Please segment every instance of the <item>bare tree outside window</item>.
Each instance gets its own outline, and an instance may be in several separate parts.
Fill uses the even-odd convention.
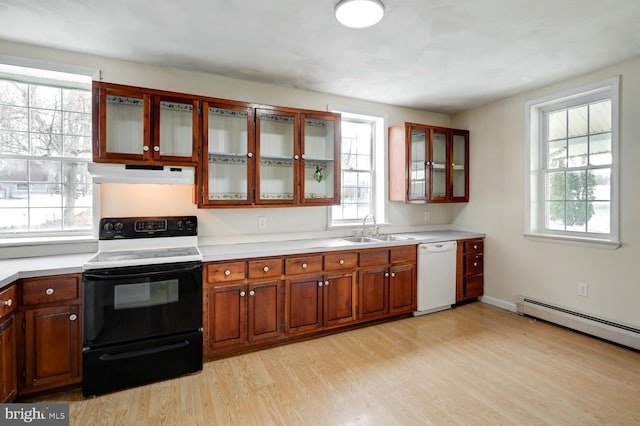
[[[91,159],[91,93],[89,88],[66,87],[62,84],[43,84],[15,79],[0,79],[0,209],[3,219],[0,223],[0,234],[44,233],[91,230],[93,213],[91,178],[87,171],[87,164]]]

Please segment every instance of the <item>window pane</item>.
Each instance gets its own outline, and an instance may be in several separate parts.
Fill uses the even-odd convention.
[[[72,89],[66,89],[62,88],[63,104],[63,110],[89,114],[91,113],[91,96],[90,92],[86,90]]]
[[[33,108],[40,108],[54,110],[61,110],[62,106],[62,88],[36,85],[31,85],[30,90],[30,106]]]
[[[91,229],[92,219],[92,208],[65,208],[63,216],[63,226],[65,230],[80,230]]]
[[[62,197],[61,184],[34,183],[29,185],[30,191],[30,207],[34,208],[47,207],[56,207],[60,209],[62,205]]]
[[[20,159],[0,159],[0,181],[27,182],[28,180],[28,161]]]
[[[565,200],[566,189],[565,186],[565,172],[557,172],[555,173],[549,173],[547,176],[547,183],[546,187],[547,189],[546,200]]]
[[[91,138],[88,136],[75,136],[77,135],[67,136],[62,137],[64,141],[63,146],[63,155],[66,157],[73,157],[90,159],[92,158],[91,143]]]
[[[5,130],[28,131],[28,108],[25,108],[13,106],[0,105],[0,130]]]
[[[560,201],[549,201],[545,203],[546,209],[546,228],[553,230],[565,230],[565,203]]]
[[[359,170],[370,170],[371,164],[371,157],[367,155],[357,155],[356,162],[356,168]]]
[[[28,106],[28,84],[12,81],[4,80],[0,80],[0,104],[19,106]]]
[[[548,114],[548,135],[547,139],[550,140],[563,139],[567,137],[567,121],[566,110],[561,111]]]
[[[574,171],[566,173],[566,200],[586,200],[587,198],[586,171]]]
[[[8,208],[2,210],[3,219],[0,223],[0,233],[11,233],[28,232],[28,222],[29,218],[28,214],[29,210],[26,208]],[[3,206],[2,200],[0,198],[0,206]]]
[[[30,160],[29,165],[29,176],[31,182],[45,182],[54,183],[61,182],[61,165],[60,161],[52,161]]]
[[[588,138],[586,137],[577,138],[569,139],[568,144],[568,167],[579,167],[587,165]]]
[[[31,133],[31,154],[35,156],[51,157],[52,156],[63,156],[62,135],[56,135],[37,133]]]
[[[596,133],[610,131],[611,129],[611,100],[607,100],[602,102],[591,104],[589,107],[589,127],[591,133]]]
[[[31,109],[30,126],[30,131],[34,132],[50,134],[62,134],[62,115],[60,111],[45,110],[39,109]]]
[[[568,121],[569,137],[572,137],[586,135],[588,132],[588,124],[587,126],[588,118],[588,106],[587,105],[576,108],[568,109]]]
[[[548,160],[547,164],[548,168],[562,168],[566,167],[567,163],[566,157],[567,155],[567,142],[565,138],[560,140],[554,141],[548,143],[548,152],[547,156]]]
[[[610,202],[590,202],[589,207],[591,214],[587,224],[587,232],[600,233],[606,234],[610,232]]]
[[[606,165],[612,163],[611,138],[611,133],[600,133],[602,134],[592,135],[589,139],[589,163],[592,165]]]
[[[0,154],[10,154],[27,155],[29,151],[28,133],[24,132],[6,131],[0,131]]]
[[[611,197],[611,169],[607,168],[603,169],[590,170],[588,174],[588,183],[589,187],[588,192],[588,200],[610,201]]]
[[[62,227],[61,208],[31,208],[29,212],[30,220],[30,230],[41,231],[61,231]]]

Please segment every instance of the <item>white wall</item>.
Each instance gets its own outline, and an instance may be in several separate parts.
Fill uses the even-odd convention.
[[[328,106],[339,107],[355,112],[378,114],[386,117],[386,127],[405,121],[444,126],[450,126],[450,115],[434,113],[319,93],[241,80],[210,74],[118,60],[14,43],[0,40],[0,52],[4,55],[63,64],[100,69],[103,81],[129,85],[280,106],[319,110],[327,110]],[[196,209],[192,195],[192,188],[187,186],[169,187],[148,185],[101,185],[101,216],[195,214],[199,217],[201,236],[212,237],[218,242],[230,236],[248,240],[255,238],[286,238],[282,233],[297,234],[324,232],[327,225],[328,207],[236,209]],[[447,225],[450,221],[451,207],[444,205],[429,206],[431,220],[426,224],[423,219],[424,205],[405,205],[401,203],[388,203],[388,221],[392,226],[382,231],[405,230],[409,227],[415,227]],[[258,231],[257,220],[259,216],[267,216],[268,226],[267,231]],[[0,258],[5,255],[6,249],[0,248]]]
[[[638,190],[640,179],[640,57],[575,79],[498,101],[452,117],[453,126],[470,129],[471,196],[468,206],[452,208],[452,223],[456,226],[475,228],[487,233],[485,255],[485,295],[514,304],[518,293],[556,303],[583,312],[640,327],[640,279],[636,269],[640,256],[640,196]],[[620,224],[622,245],[619,249],[590,248],[550,242],[533,241],[524,237],[525,223],[525,202],[524,195],[526,171],[525,156],[525,101],[615,76],[621,74],[620,137]],[[588,283],[589,294],[587,298],[578,296],[577,285],[579,281]]]

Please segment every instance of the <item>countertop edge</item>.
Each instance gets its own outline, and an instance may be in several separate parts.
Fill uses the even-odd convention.
[[[335,238],[299,240],[200,246],[204,262],[235,260],[243,258],[280,256],[335,251],[345,251],[420,244],[424,243],[481,238],[486,236],[482,233],[451,230],[447,231],[430,231],[394,234],[412,238],[411,240],[397,241],[385,241],[365,243],[342,243],[338,245]],[[83,269],[83,264],[96,253],[77,254],[21,258],[0,260],[0,289],[5,287],[22,278],[75,273],[81,273]]]

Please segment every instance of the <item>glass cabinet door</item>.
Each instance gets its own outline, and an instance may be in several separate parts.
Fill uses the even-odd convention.
[[[301,155],[295,151],[296,143],[297,115],[292,113],[275,110],[256,109],[256,149],[259,161],[256,167],[258,179],[256,190],[257,194],[256,201],[270,204],[291,203],[296,199],[295,184],[295,170]]]
[[[99,133],[98,138],[100,142],[98,156],[102,158],[116,158],[142,160],[149,149],[148,131],[146,130],[149,114],[149,96],[141,92],[112,90],[101,87],[98,98],[100,103],[98,110],[104,112],[100,114]]]
[[[253,167],[254,155],[252,145],[253,114],[251,108],[234,107],[204,103],[205,113],[203,117],[206,132],[204,136],[203,147],[207,156],[204,166],[204,191],[203,198],[205,204],[243,204],[252,202],[251,184],[253,177]]]
[[[468,133],[460,131],[453,131],[452,136],[452,169],[453,191],[452,196],[454,200],[468,201],[468,196],[467,180],[468,176],[467,168],[468,156]]]
[[[154,96],[154,136],[152,145],[153,157],[157,159],[169,157],[177,157],[189,160],[198,158],[195,154],[196,148],[196,139],[195,124],[197,121],[198,102],[190,99],[182,99]]]
[[[427,192],[428,173],[427,164],[427,138],[429,137],[428,130],[420,128],[409,127],[408,131],[410,138],[410,155],[409,186],[408,190],[409,200],[424,200]]]
[[[434,200],[446,198],[448,185],[448,178],[447,143],[447,133],[443,131],[434,130],[432,131],[431,150],[431,184],[430,199]]]
[[[303,144],[301,152],[303,181],[302,179],[303,202],[307,204],[319,203],[326,204],[332,200],[338,201],[335,180],[338,165],[336,161],[338,144],[340,140],[339,134],[340,130],[340,120],[337,116],[304,115],[302,119],[302,138]]]

